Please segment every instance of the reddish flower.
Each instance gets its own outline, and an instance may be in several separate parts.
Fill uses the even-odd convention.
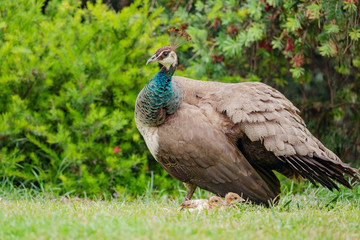
[[[117,146],[116,145],[113,151],[115,153],[121,152],[123,150]]]
[[[285,48],[285,51],[290,51],[291,53],[294,49],[294,46],[291,41],[292,41],[292,38],[288,37],[287,40],[287,44]]]
[[[357,0],[344,0],[344,2],[346,2],[350,4],[357,4]]]
[[[267,3],[266,2],[265,10],[268,11],[274,8],[272,7],[274,6],[271,6]]]
[[[302,30],[304,27],[305,26],[300,26],[302,27],[294,31],[295,33],[300,34],[301,34]]]
[[[224,56],[218,56],[215,54],[213,54],[212,57],[213,62],[216,63],[220,63],[224,61]]]
[[[218,18],[217,17],[214,21],[213,26],[214,30],[217,31],[217,29],[221,24],[221,20]]]
[[[269,20],[273,21],[274,20],[278,18],[279,16],[279,12],[280,11],[276,10],[271,14],[269,16]]]
[[[234,24],[230,24],[232,25],[229,25],[226,31],[226,33],[231,35],[232,34],[236,35],[238,33],[238,29]]]
[[[188,25],[189,24],[183,24],[181,27],[182,31],[183,30],[187,29]]]
[[[298,66],[298,68],[302,66],[304,62],[304,55],[301,53],[299,53],[295,55],[292,59],[294,62],[296,66],[297,68]]]
[[[145,170],[148,171],[149,169],[149,167],[145,167]]]
[[[261,41],[259,45],[259,49],[260,48],[267,50],[269,52],[273,51],[272,50],[272,48],[268,40],[265,39]]]

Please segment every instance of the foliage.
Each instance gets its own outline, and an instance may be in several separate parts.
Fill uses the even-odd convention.
[[[330,0],[308,1],[291,1],[271,0],[257,1],[253,0],[239,1],[228,0],[224,1],[212,0],[208,1],[195,1],[192,6],[185,1],[157,1],[169,7],[173,14],[168,14],[165,10],[161,15],[164,22],[168,25],[180,27],[186,30],[194,39],[192,44],[194,56],[191,60],[184,63],[188,67],[183,75],[201,79],[208,78],[212,80],[229,82],[250,81],[262,81],[275,87],[281,91],[302,110],[302,114],[312,132],[341,157],[349,161],[359,160],[360,146],[360,28],[360,1],[353,0],[343,1]]]
[[[360,142],[360,73],[360,28],[359,1],[283,1],[279,0],[251,1],[176,1],[172,0],[142,1],[102,1],[112,4],[117,12],[98,0],[33,0],[11,1],[0,0],[0,177],[19,186],[40,188],[44,192],[90,196],[133,193],[138,194],[149,189],[159,189],[176,190],[180,185],[167,175],[150,155],[136,128],[133,118],[134,103],[138,92],[157,71],[156,65],[145,66],[146,59],[159,47],[169,43],[165,32],[169,26],[181,27],[194,37],[192,43],[182,46],[178,51],[181,64],[176,74],[199,79],[230,82],[251,81],[262,81],[274,86],[283,92],[301,109],[310,129],[330,148],[346,160],[355,160],[359,158]]]
[[[148,173],[147,152],[133,121],[133,112],[136,96],[154,72],[150,67],[143,68],[150,46],[159,46],[151,36],[160,22],[157,18],[161,8],[149,14],[149,5],[138,1],[118,14],[109,10],[102,4],[88,4],[86,9],[80,9],[78,0],[50,1],[45,14],[41,14],[42,1],[27,0],[25,1],[1,1],[0,8],[0,101],[0,176],[4,179],[13,179],[15,183],[34,184],[41,186],[47,191],[57,189],[60,193],[73,192],[92,196],[104,193],[122,192],[141,193],[146,188],[150,174]]]

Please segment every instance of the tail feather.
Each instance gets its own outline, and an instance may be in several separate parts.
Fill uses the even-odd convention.
[[[360,173],[357,169],[353,168],[349,165],[345,163],[341,162],[335,162],[331,160],[315,156],[317,162],[325,166],[330,166],[335,173],[336,176],[340,178],[348,184],[349,186],[346,187],[351,188],[353,187],[344,179],[343,173],[344,174],[350,177],[356,182],[360,182]]]
[[[333,182],[335,181],[343,185],[348,188],[352,189],[352,187],[345,177],[346,176],[350,177],[356,182],[360,182],[360,174],[358,170],[349,166],[349,165],[342,162],[336,162],[330,159],[325,159],[321,157],[315,156],[314,157],[295,155],[290,156],[278,156],[278,159],[285,163],[289,164],[294,171],[299,173],[302,177],[306,178],[317,187],[316,181],[323,186],[331,190],[335,189],[339,190],[338,186]]]
[[[310,173],[314,178],[317,181],[322,185],[325,187],[329,188],[331,190],[335,189],[339,190],[338,186],[331,180],[331,176],[328,175],[328,171],[324,170],[313,165],[313,162],[308,162],[303,158],[295,155],[294,158],[300,162],[304,164],[302,165],[308,168]]]
[[[294,171],[298,172],[302,177],[307,179],[313,184],[316,186],[318,185],[316,183],[309,172],[301,166],[295,161],[294,161],[289,157],[290,158],[285,158],[279,157],[280,160],[287,163],[292,167]]]
[[[328,167],[327,169],[326,164],[327,166],[326,162],[324,163],[321,162],[321,159],[317,159],[317,161],[313,161],[314,164],[321,169],[326,172],[327,172],[327,175],[343,185],[351,189],[352,187],[349,183],[344,177],[343,174],[345,174],[358,180],[360,180],[354,173],[346,171],[345,167],[344,169],[345,171],[336,167],[336,165],[334,166],[333,167],[334,170]],[[335,165],[333,164],[329,163],[331,164],[329,165]],[[339,174],[340,172],[340,176]]]

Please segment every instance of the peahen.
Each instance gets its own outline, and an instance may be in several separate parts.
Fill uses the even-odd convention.
[[[355,182],[359,181],[359,171],[342,162],[339,158],[310,133],[303,120],[298,114],[299,110],[281,93],[268,85],[259,82],[225,83],[200,81],[182,77],[173,76],[178,62],[175,49],[191,37],[184,32],[173,28],[171,32],[178,37],[168,46],[159,48],[147,63],[158,62],[164,66],[149,82],[138,95],[135,108],[135,119],[137,126],[153,156],[170,175],[183,182],[187,188],[186,201],[191,198],[197,186],[222,196],[229,192],[234,192],[255,203],[268,205],[269,201],[276,201],[280,192],[280,183],[273,171],[274,170],[290,178],[310,180],[313,184],[317,182],[331,190],[338,189],[337,182],[347,187],[352,188],[345,176],[349,176]]]

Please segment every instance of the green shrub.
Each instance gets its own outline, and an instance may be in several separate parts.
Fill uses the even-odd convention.
[[[42,1],[27,0],[23,1],[1,1],[0,6],[0,134],[0,177],[12,179],[17,184],[41,186],[46,191],[54,191],[63,194],[69,192],[93,196],[104,193],[122,192],[140,193],[146,189],[150,174],[147,161],[147,151],[133,121],[133,113],[136,95],[156,71],[145,65],[147,58],[154,50],[151,46],[159,46],[163,43],[151,36],[160,22],[157,16],[162,9],[149,13],[149,3],[138,1],[118,14],[99,3],[94,5],[89,3],[84,10],[79,7],[80,2],[75,0],[59,1],[50,1],[45,14],[41,14]]]
[[[356,0],[339,1],[335,0],[303,1],[264,0],[228,1],[208,0],[210,1],[195,1],[192,6],[183,1],[161,1],[172,13],[162,12],[162,18],[169,20],[168,24],[184,28],[193,38],[192,44],[194,57],[184,63],[187,67],[184,76],[202,79],[207,78],[217,81],[235,82],[244,81],[262,81],[275,87],[281,91],[300,108],[309,128],[327,146],[338,154],[343,160],[360,162],[360,16],[360,1]]]

